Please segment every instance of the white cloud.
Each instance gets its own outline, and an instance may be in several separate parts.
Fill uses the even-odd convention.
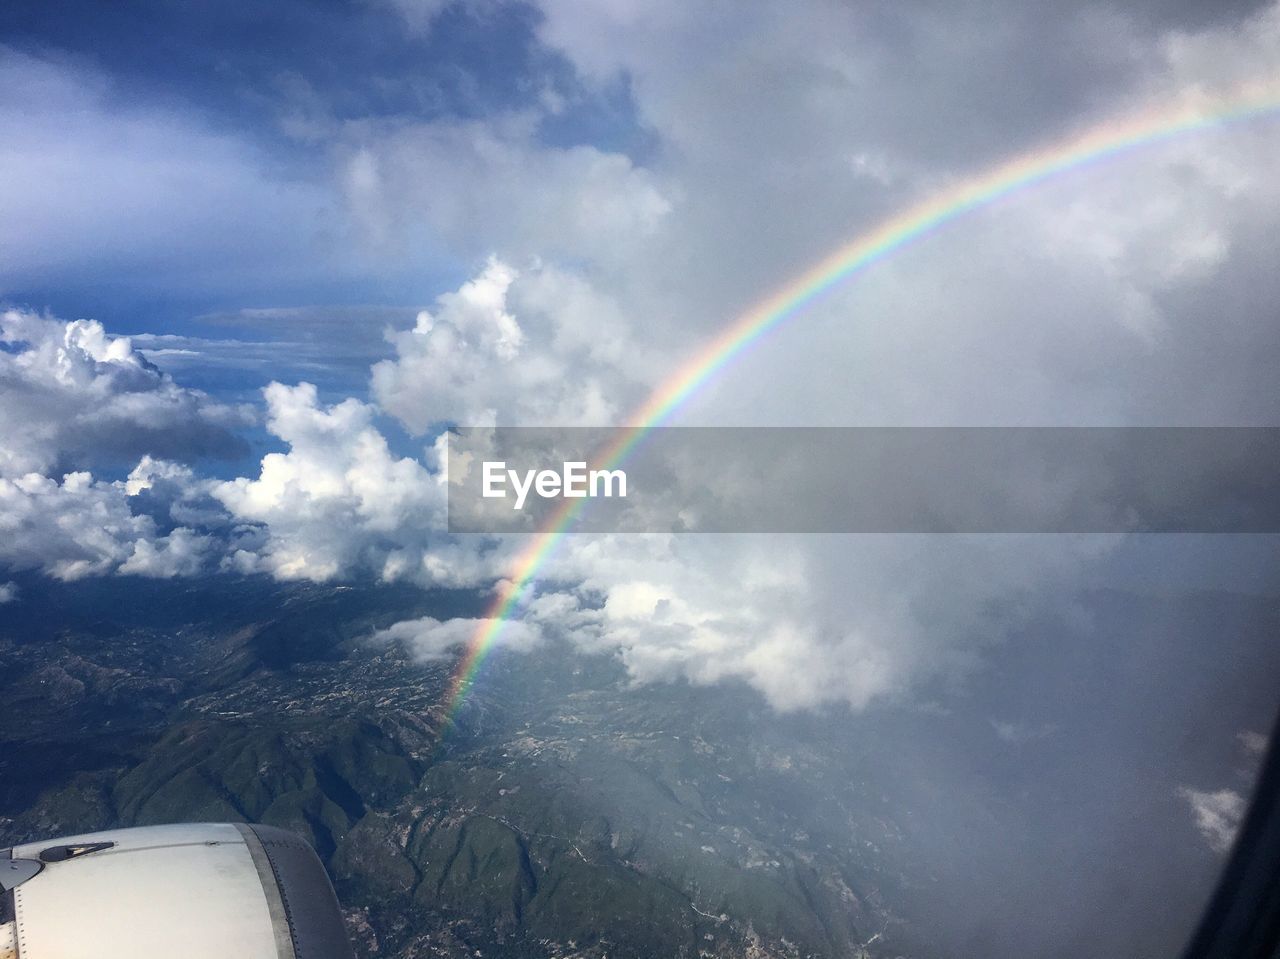
[[[1190,805],[1196,827],[1210,847],[1216,852],[1223,853],[1230,848],[1244,816],[1246,808],[1246,802],[1243,796],[1231,789],[1222,789],[1214,791],[1203,791],[1181,786],[1177,793]]]
[[[594,631],[571,627],[570,635],[592,648],[617,648],[636,681],[661,681],[684,677],[698,684],[741,679],[761,692],[776,707],[787,711],[836,702],[859,710],[878,700],[902,698],[931,680],[951,682],[974,668],[982,648],[1001,640],[1025,611],[1025,598],[1051,582],[1058,583],[1106,545],[1089,537],[760,536],[701,536],[572,538],[544,574],[549,581],[581,583],[582,595],[604,597]]]
[[[831,537],[626,535],[567,538],[541,573],[544,582],[566,584],[535,594],[516,620],[591,651],[617,654],[637,684],[686,679],[698,685],[741,680],[759,691],[776,708],[786,711],[836,703],[861,710],[874,702],[906,697],[928,681],[953,682],[972,670],[983,647],[999,640],[1024,612],[1022,599],[1048,583],[1057,584],[1100,546],[1096,539],[1063,537]]]
[[[0,605],[18,600],[20,592],[16,583],[12,582],[0,583]]]
[[[536,264],[523,272],[492,258],[482,272],[455,292],[439,296],[435,312],[422,311],[413,329],[387,333],[397,356],[373,365],[371,391],[377,402],[416,435],[445,422],[467,426],[531,424],[600,425],[612,422],[640,390],[625,365],[640,363],[617,307],[579,275]]]
[[[222,526],[226,524],[226,513],[210,494],[215,482],[197,476],[191,468],[178,463],[157,459],[148,455],[143,457],[129,473],[121,486],[128,497],[136,498],[175,523],[191,526]]]
[[[259,550],[240,553],[232,564],[239,570],[257,569],[283,579],[329,580],[362,570],[385,574],[389,578],[418,574],[430,554],[428,540],[444,529],[444,493],[440,479],[411,458],[396,458],[373,423],[375,409],[352,398],[325,408],[319,402],[315,386],[305,383],[292,387],[274,383],[265,389],[268,430],[289,444],[288,452],[265,455],[257,478],[243,477],[213,485],[211,493],[238,522],[262,525],[265,538]]]
[[[436,661],[446,659],[460,648],[466,646],[481,628],[492,626],[494,621],[474,618],[459,618],[441,621],[428,616],[417,619],[399,622],[388,628],[376,631],[371,638],[375,642],[401,642],[414,655],[422,661]],[[510,622],[503,625],[497,635],[496,646],[523,652],[533,648],[542,641],[542,633],[536,625],[520,622]]]
[[[124,576],[130,574],[158,578],[167,578],[196,575],[209,568],[209,558],[218,545],[211,538],[184,527],[178,527],[165,536],[153,539],[141,539],[135,542],[132,553],[116,571]]]
[[[217,403],[199,391],[183,388],[146,361],[126,337],[109,337],[100,323],[89,320],[66,322],[15,309],[0,314],[0,387],[0,418],[9,426],[0,441],[0,475],[11,477],[48,469],[64,462],[91,463],[107,458],[126,460],[144,453],[174,456],[219,455],[237,451],[240,446],[232,431],[252,421],[249,411]]]
[[[1247,24],[1163,33],[1123,14],[1064,8],[1050,16],[1010,10],[997,26],[972,7],[903,8],[890,31],[871,14],[823,0],[785,7],[748,1],[733,10],[668,2],[577,4],[546,0],[540,32],[590,79],[627,78],[642,119],[664,145],[652,165],[676,202],[651,241],[629,252],[627,277],[606,288],[676,357],[687,354],[723,323],[880,219],[1012,154],[1051,144],[1100,121],[1232,90],[1243,80],[1276,83],[1277,5]],[[973,423],[1270,422],[1280,410],[1257,357],[1275,347],[1265,296],[1244,296],[1229,271],[1257,259],[1280,217],[1280,200],[1270,162],[1280,140],[1274,123],[1258,122],[1137,150],[1082,168],[955,224],[828,295],[742,360],[681,412],[687,423]],[[850,158],[875,156],[875,177],[850,170]],[[1197,286],[1196,309],[1184,307]]]
[[[119,572],[158,577],[194,574],[200,567],[200,555],[210,547],[205,537],[181,526],[161,536],[153,517],[133,513],[123,484],[95,481],[88,472],[68,473],[60,482],[33,472],[14,479],[0,478],[0,563],[12,569],[37,569],[64,581]]]
[[[15,569],[37,569],[63,580],[114,573],[158,577],[194,575],[205,568],[218,543],[199,527],[223,525],[225,513],[207,498],[207,485],[190,468],[151,454],[195,456],[239,451],[235,430],[253,420],[250,411],[217,403],[199,391],[183,388],[146,361],[125,337],[110,337],[99,322],[86,320],[67,322],[11,309],[0,316],[0,416],[8,427],[0,442],[0,563]],[[143,456],[124,482],[103,482],[84,470],[47,475],[66,463],[129,462]]]
[[[390,263],[416,254],[424,227],[455,254],[473,260],[495,251],[508,258],[574,259],[589,251],[592,259],[621,265],[645,238],[653,236],[672,208],[672,200],[654,175],[620,154],[603,152],[591,146],[551,147],[538,142],[536,115],[514,114],[472,122],[374,124],[354,123],[345,128],[345,156],[337,177],[349,214],[362,231],[364,241]]]

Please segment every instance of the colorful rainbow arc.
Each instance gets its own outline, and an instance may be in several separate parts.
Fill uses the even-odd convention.
[[[1059,144],[1021,156],[939,192],[861,234],[726,326],[717,336],[660,386],[626,422],[633,424],[595,458],[594,468],[613,468],[622,462],[648,431],[666,421],[684,402],[751,346],[839,283],[941,226],[1015,192],[1094,162],[1110,159],[1134,148],[1155,144],[1189,133],[1280,111],[1280,78],[1201,105],[1184,105],[1104,124]],[[567,500],[521,554],[509,578],[502,583],[487,616],[481,621],[456,668],[445,705],[452,720],[506,624],[586,499]]]

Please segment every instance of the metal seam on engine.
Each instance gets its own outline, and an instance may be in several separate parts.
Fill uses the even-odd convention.
[[[236,827],[244,840],[252,859],[266,897],[278,959],[298,959],[297,942],[280,878],[275,866],[258,836],[245,824],[237,822]]]

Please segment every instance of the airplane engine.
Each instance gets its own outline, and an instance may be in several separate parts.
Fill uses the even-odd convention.
[[[0,851],[0,959],[227,959],[353,959],[334,890],[316,854],[302,838],[276,827],[242,824],[183,824],[112,830],[20,845]]]

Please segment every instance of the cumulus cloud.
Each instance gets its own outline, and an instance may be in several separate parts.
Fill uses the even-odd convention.
[[[6,482],[3,521],[13,532],[0,557],[16,568],[39,568],[64,578],[112,573],[169,576],[216,568],[322,581],[358,573],[451,586],[488,585],[501,575],[511,546],[484,541],[460,543],[445,535],[441,435],[435,435],[422,460],[393,455],[375,422],[377,407],[352,399],[324,407],[314,386],[273,383],[264,391],[267,427],[288,449],[265,456],[258,475],[217,482],[166,456],[207,453],[236,445],[233,429],[248,422],[250,414],[180,386],[145,360],[127,337],[110,337],[96,321],[64,322],[11,310],[3,316],[6,351],[0,354],[6,416],[18,425],[0,444]],[[412,330],[390,334],[398,357],[374,367],[374,392],[387,408],[418,434],[449,419],[490,418],[530,395],[544,398],[528,408],[536,416],[605,420],[613,414],[600,382],[628,354],[622,322],[581,278],[533,265],[518,292],[519,273],[495,259],[472,281],[438,300],[437,318],[425,312]],[[142,454],[124,481],[104,482],[81,470],[60,481],[51,473],[63,462],[124,461]],[[597,370],[592,378],[571,375],[578,361]],[[596,340],[592,330],[617,333]],[[516,372],[504,377],[502,362]]]
[[[228,521],[226,510],[211,496],[216,482],[201,477],[191,468],[183,464],[155,458],[146,455],[137,463],[120,486],[131,500],[134,511],[151,515],[162,524],[209,528],[225,527]]]
[[[428,616],[417,619],[399,622],[388,628],[376,631],[370,639],[375,642],[400,642],[414,655],[423,661],[435,661],[447,659],[460,648],[468,644],[481,628],[495,625],[493,620],[470,618],[455,618],[443,622]],[[524,652],[532,648],[542,641],[542,633],[536,625],[523,622],[506,623],[497,634],[498,647]]]
[[[204,393],[179,386],[136,351],[128,337],[110,337],[99,322],[90,320],[64,321],[23,311],[11,310],[0,313],[0,415],[9,426],[0,444],[0,475],[12,477],[61,465],[94,465],[104,460],[128,461],[142,454],[170,457],[225,456],[241,453],[245,446],[234,431],[251,421],[251,412],[214,401]]]
[[[63,580],[115,573],[162,577],[194,574],[200,567],[200,557],[210,545],[207,537],[182,526],[163,534],[152,516],[133,513],[124,484],[95,481],[88,472],[75,472],[58,481],[33,472],[14,479],[0,477],[0,563],[12,569],[35,569]]]
[[[18,600],[20,592],[16,583],[10,582],[0,584],[0,605]]]
[[[759,690],[777,709],[790,710],[835,703],[861,709],[876,701],[900,699],[932,681],[951,683],[974,669],[983,650],[1020,622],[1026,599],[1051,582],[1061,583],[1088,558],[1108,548],[1096,538],[1053,537],[673,536],[647,538],[646,549],[629,536],[571,545],[547,573],[551,579],[580,579],[585,595],[602,596],[598,641],[618,650],[636,681],[661,681],[684,677],[700,684],[739,679]]]
[[[1241,794],[1231,789],[1221,789],[1214,791],[1203,791],[1188,787],[1180,787],[1178,793],[1189,805],[1197,828],[1208,845],[1216,852],[1225,853],[1231,846],[1245,813],[1246,801]]]
[[[111,337],[96,320],[64,321],[11,309],[0,316],[0,415],[8,427],[0,443],[0,563],[12,569],[35,569],[64,580],[114,573],[155,577],[192,575],[203,569],[219,543],[203,527],[222,525],[225,513],[209,504],[205,484],[189,466],[163,458],[237,454],[244,445],[235,432],[252,420],[248,411],[216,402],[202,392],[181,387],[140,355],[127,337]],[[127,463],[142,455],[125,481],[104,481],[83,468],[62,472],[66,466]]]
[[[327,407],[319,403],[316,387],[306,382],[292,387],[274,383],[265,389],[268,430],[288,444],[289,451],[265,455],[257,478],[242,477],[215,485],[210,492],[237,521],[261,525],[265,540],[259,551],[238,550],[231,558],[235,569],[265,571],[279,578],[324,581],[363,569],[394,578],[423,564],[429,533],[442,529],[443,492],[440,480],[414,459],[394,456],[373,422],[374,408],[351,398]]]
[[[209,555],[215,550],[216,544],[211,538],[184,527],[179,527],[163,537],[140,539],[134,543],[132,553],[119,567],[117,572],[124,575],[138,575],[159,578],[171,578],[175,576],[193,576],[207,568]]]
[[[955,683],[977,667],[982,651],[1022,621],[1025,599],[1050,583],[1060,586],[1085,558],[1107,548],[1094,537],[831,537],[626,535],[570,537],[540,573],[549,586],[524,603],[516,621],[595,653],[617,655],[636,684],[686,680],[703,685],[728,681],[743,682],[759,691],[776,709],[787,711],[835,704],[861,709],[875,702],[901,700],[930,682]]]
[[[639,394],[638,384],[628,369],[639,362],[618,307],[581,277],[560,269],[537,264],[523,271],[492,258],[482,272],[455,291],[439,297],[434,312],[422,311],[412,329],[387,333],[396,355],[372,367],[371,392],[382,408],[397,417],[414,435],[445,423],[467,426],[535,424],[602,425],[615,421],[624,405]]]

